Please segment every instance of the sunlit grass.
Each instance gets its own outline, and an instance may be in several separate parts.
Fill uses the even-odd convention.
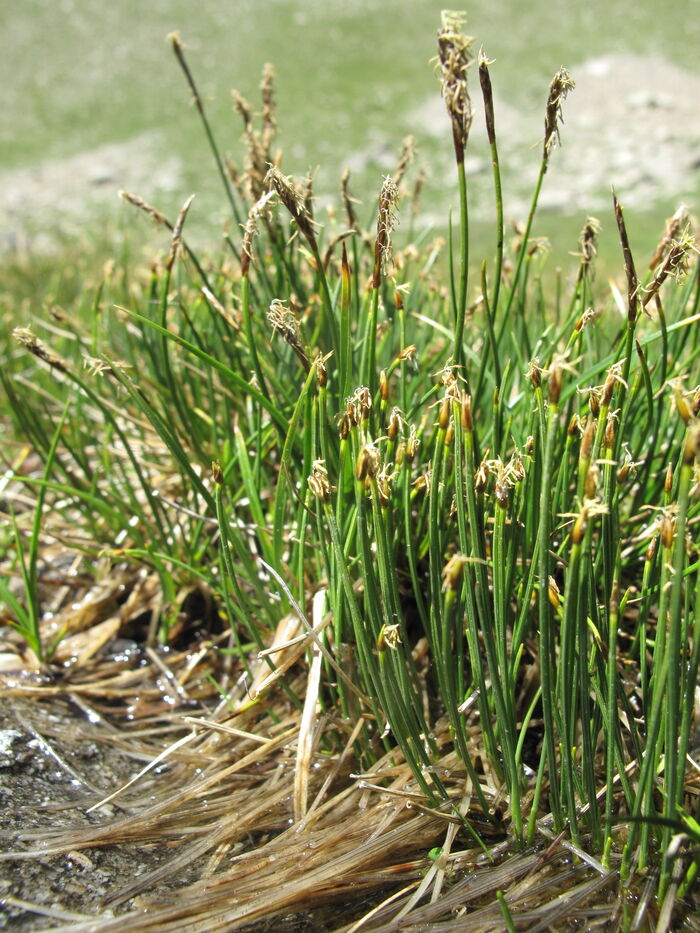
[[[684,215],[673,219],[654,259],[633,257],[617,197],[607,218],[623,244],[614,287],[595,282],[597,224],[586,218],[569,277],[546,277],[542,244],[531,238],[540,188],[554,171],[561,107],[573,84],[564,69],[557,73],[547,95],[540,172],[527,225],[515,243],[506,241],[499,181],[497,117],[491,109],[489,62],[477,65],[491,133],[495,196],[492,241],[477,266],[470,238],[466,162],[471,106],[464,68],[472,55],[458,19],[447,18],[439,35],[443,93],[452,121],[459,217],[447,242],[402,240],[396,212],[411,214],[409,151],[379,188],[373,228],[360,230],[350,202],[320,223],[311,184],[282,174],[274,149],[275,113],[270,72],[263,82],[262,119],[239,97],[247,150],[240,170],[222,157],[177,36],[170,38],[203,119],[234,222],[218,256],[202,254],[186,242],[187,205],[173,221],[131,194],[128,199],[172,234],[165,257],[120,279],[111,267],[76,311],[16,331],[20,345],[43,361],[36,365],[7,336],[2,377],[16,437],[36,451],[42,465],[14,476],[37,502],[24,544],[22,514],[13,519],[18,546],[5,577],[24,581],[25,602],[3,582],[9,613],[37,659],[50,666],[52,646],[42,641],[36,561],[40,529],[87,553],[140,562],[158,574],[164,598],[156,635],[167,643],[179,612],[178,593],[194,581],[207,590],[231,631],[241,669],[250,668],[249,645],[263,651],[290,608],[300,616],[319,705],[355,726],[354,755],[366,770],[391,749],[408,764],[424,806],[449,812],[467,833],[478,836],[468,811],[505,824],[516,846],[531,845],[548,826],[628,881],[651,868],[659,871],[658,896],[689,888],[698,864],[692,858],[674,873],[679,834],[698,835],[686,798],[700,638],[700,575],[693,531],[698,518],[700,284],[694,246]],[[437,725],[444,720],[463,771],[445,775]],[[279,673],[263,690],[284,688],[300,710],[305,698]]]

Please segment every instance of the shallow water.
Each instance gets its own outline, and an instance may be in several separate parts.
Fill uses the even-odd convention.
[[[368,201],[391,166],[405,134],[418,137],[420,157],[431,169],[426,201],[432,215],[444,223],[444,207],[454,200],[449,134],[431,64],[441,3],[412,0],[242,0],[230,5],[216,0],[150,0],[119,0],[107,6],[84,0],[25,0],[20,4],[2,4],[0,23],[9,53],[0,60],[5,112],[0,131],[0,242],[10,247],[25,230],[83,225],[86,203],[103,212],[120,211],[115,192],[130,187],[172,214],[192,190],[199,194],[189,223],[207,224],[224,213],[217,181],[185,84],[164,37],[175,28],[180,31],[223,150],[240,157],[240,125],[231,110],[229,90],[234,86],[254,100],[262,64],[271,60],[279,71],[279,118],[285,170],[299,175],[318,166],[317,192],[332,193],[345,164],[355,170],[354,192]],[[495,62],[491,70],[497,101],[497,125],[506,171],[507,214],[522,217],[538,163],[544,101],[550,76],[564,62],[580,84],[565,107],[564,148],[552,164],[543,198],[543,207],[569,215],[607,208],[610,183],[615,183],[623,200],[660,218],[669,214],[680,199],[694,201],[699,191],[700,118],[692,106],[700,96],[700,0],[672,4],[661,17],[656,0],[619,4],[598,0],[576,5],[566,0],[532,0],[528,3],[477,0],[470,5],[467,28]],[[472,163],[476,217],[489,213],[490,177],[479,126],[474,131]],[[471,82],[475,106],[480,104],[475,74]]]

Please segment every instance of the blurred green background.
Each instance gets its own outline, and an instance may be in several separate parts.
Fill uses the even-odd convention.
[[[225,207],[207,148],[183,79],[165,38],[172,29],[180,32],[223,151],[241,158],[240,122],[231,107],[230,88],[236,87],[257,105],[257,86],[264,61],[277,68],[280,135],[284,170],[299,176],[316,167],[320,214],[346,164],[354,171],[353,191],[371,210],[371,200],[409,132],[418,138],[418,160],[429,169],[425,222],[445,227],[445,208],[456,201],[448,129],[431,63],[442,4],[420,0],[197,0],[116,0],[109,5],[82,0],[2,0],[0,19],[6,50],[0,61],[4,113],[0,125],[0,251],[53,250],[72,238],[139,223],[115,194],[128,187],[173,215],[188,193],[198,193],[188,225],[215,244]],[[609,189],[614,182],[623,203],[635,213],[640,238],[654,239],[658,225],[683,199],[693,204],[700,189],[700,62],[700,0],[684,0],[661,7],[657,0],[628,2],[551,0],[477,0],[468,7],[467,29],[494,61],[491,70],[497,105],[497,128],[505,171],[506,215],[522,219],[538,166],[544,106],[549,80],[561,63],[569,68],[578,85],[566,105],[562,149],[554,156],[542,200],[545,232],[573,238],[590,211],[610,227]],[[491,215],[490,171],[478,120],[469,146],[474,213],[477,223]],[[476,72],[470,82],[475,109],[481,110]]]

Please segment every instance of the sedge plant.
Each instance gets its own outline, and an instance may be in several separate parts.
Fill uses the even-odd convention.
[[[555,74],[546,99],[541,165],[523,234],[511,253],[507,250],[490,63],[482,53],[477,64],[493,170],[495,247],[476,263],[470,250],[466,162],[473,107],[467,84],[472,58],[461,16],[447,14],[438,35],[438,66],[456,160],[460,235],[440,261],[440,243],[427,235],[397,246],[396,219],[407,198],[408,148],[398,173],[380,183],[372,225],[362,230],[345,174],[341,190],[345,213],[315,217],[311,187],[284,173],[272,147],[276,126],[271,68],[264,71],[260,130],[249,103],[233,97],[244,124],[243,168],[223,159],[178,37],[171,44],[195,99],[235,223],[222,257],[199,256],[186,239],[188,201],[174,224],[134,194],[127,199],[172,232],[169,250],[109,311],[109,323],[90,339],[75,320],[76,337],[53,350],[27,329],[16,336],[42,367],[31,386],[15,350],[3,372],[17,432],[38,450],[44,472],[19,478],[38,498],[26,562],[18,524],[16,567],[33,593],[24,610],[12,596],[15,624],[41,657],[35,566],[40,523],[50,533],[49,507],[67,512],[84,537],[83,548],[147,564],[159,575],[166,598],[158,635],[167,642],[181,586],[192,581],[207,589],[230,630],[241,670],[267,645],[291,602],[308,615],[316,592],[324,590],[327,619],[307,645],[318,676],[318,702],[328,715],[355,726],[353,751],[362,769],[390,751],[409,765],[422,806],[446,812],[472,835],[474,814],[504,824],[518,847],[553,829],[630,881],[656,865],[660,899],[672,885],[673,835],[696,823],[686,799],[699,654],[700,572],[693,531],[698,519],[700,428],[700,281],[690,225],[676,219],[663,236],[644,277],[637,274],[622,206],[615,196],[610,217],[619,233],[627,302],[623,308],[594,281],[598,221],[586,218],[568,298],[557,308],[532,231],[540,191],[555,161],[563,103],[575,84],[564,68]],[[697,869],[691,858],[675,885],[690,885]],[[301,710],[303,699],[287,683],[289,700]],[[286,685],[281,671],[268,689]]]

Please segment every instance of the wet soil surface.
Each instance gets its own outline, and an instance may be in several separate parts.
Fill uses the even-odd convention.
[[[0,710],[0,850],[3,856],[42,849],[41,834],[50,831],[87,828],[106,821],[119,811],[115,802],[88,814],[87,809],[132,778],[144,764],[102,741],[103,725],[88,722],[84,711],[70,701],[56,698],[43,702],[3,698]],[[162,845],[111,845],[54,855],[0,861],[0,930],[33,931],[92,916],[111,916],[138,906],[133,900],[113,909],[102,904],[126,883],[160,866],[169,855]],[[196,878],[202,867],[196,863],[152,892],[165,899],[174,889]],[[25,838],[36,833],[36,839]]]

